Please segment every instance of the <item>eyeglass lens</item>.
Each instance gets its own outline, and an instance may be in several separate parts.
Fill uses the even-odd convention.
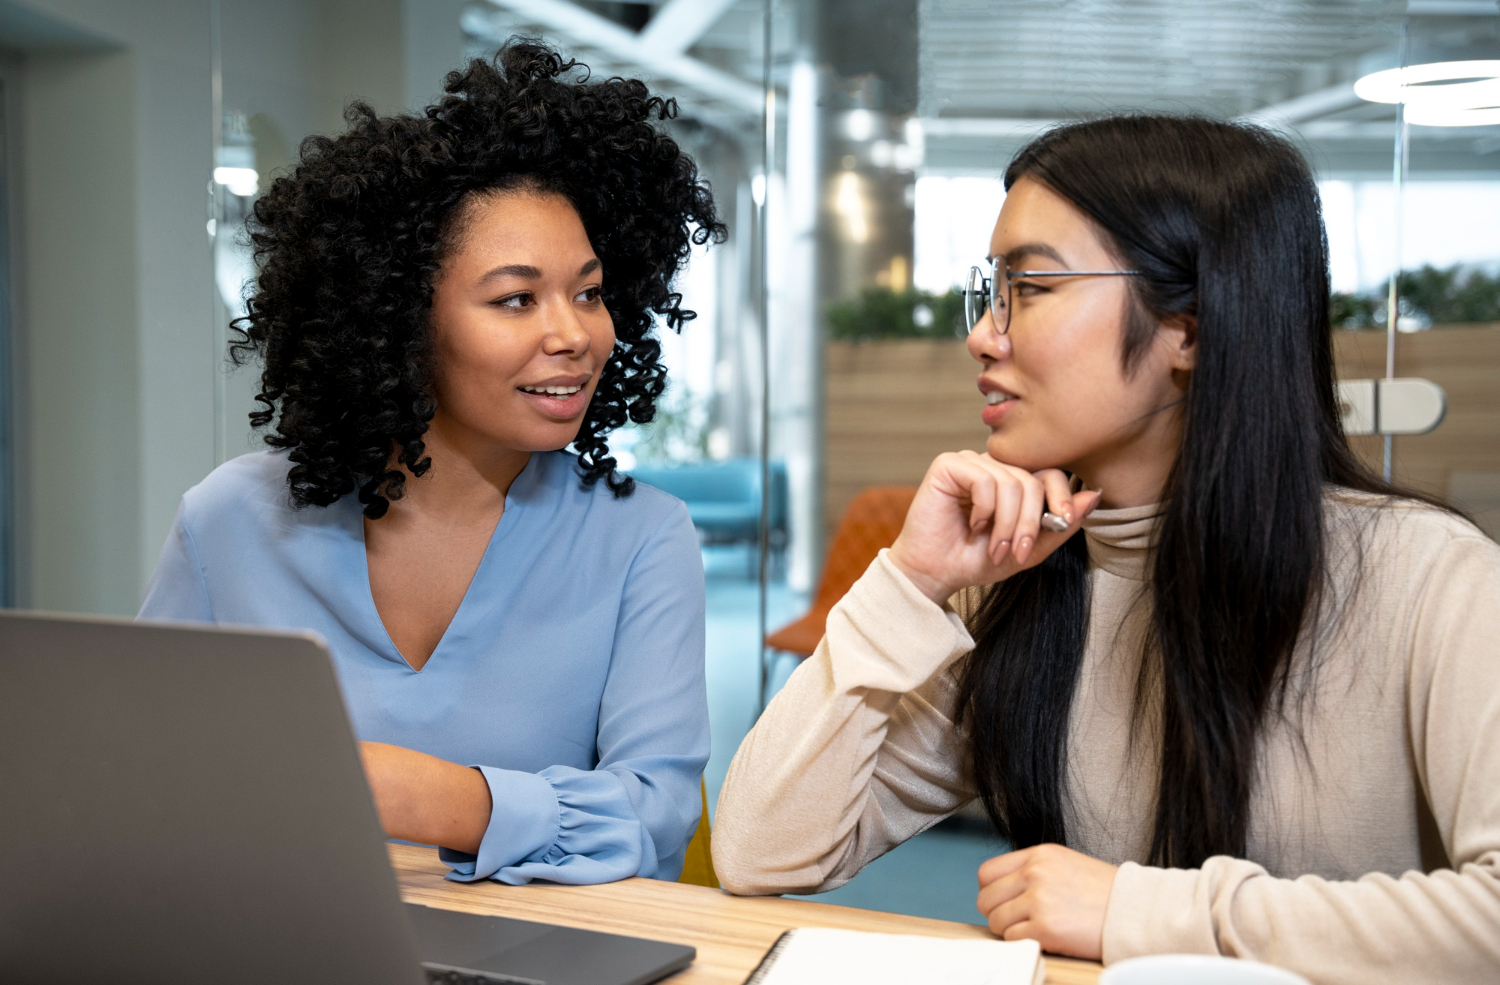
[[[991,275],[987,277],[980,266],[971,267],[964,292],[965,312],[968,331],[972,333],[988,307],[993,313],[994,327],[998,334],[1004,334],[1008,331],[1009,313],[1009,282],[1008,269],[1004,263],[997,263],[992,266]]]

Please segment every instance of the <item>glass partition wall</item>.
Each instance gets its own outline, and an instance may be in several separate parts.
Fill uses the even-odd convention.
[[[1283,130],[1304,149],[1318,174],[1331,250],[1337,366],[1344,382],[1416,377],[1441,387],[1446,417],[1397,420],[1395,390],[1386,390],[1385,431],[1351,388],[1347,419],[1361,453],[1399,479],[1467,506],[1493,535],[1500,525],[1500,98],[1435,89],[1494,77],[1500,53],[1500,5],[1407,0],[1209,0],[1189,5],[1157,0],[662,0],[645,3],[488,0],[395,4],[383,15],[341,0],[309,5],[215,0],[216,179],[210,220],[222,339],[253,268],[242,238],[245,211],[306,134],[337,129],[343,101],[357,94],[384,112],[421,106],[435,94],[443,72],[517,34],[545,37],[601,75],[643,76],[680,106],[668,129],[699,161],[730,231],[726,243],[697,251],[677,286],[699,318],[661,338],[672,379],[656,421],[613,438],[622,468],[687,500],[700,534],[709,586],[708,648],[714,751],[707,778],[711,806],[732,755],[763,703],[800,661],[796,648],[764,645],[813,606],[839,521],[864,489],[915,486],[936,453],[985,445],[957,290],[967,269],[986,254],[1008,160],[1027,140],[1058,122],[1122,111],[1197,112]],[[975,814],[920,835],[824,899],[973,921],[974,866],[1004,848]],[[220,459],[248,449],[253,370],[221,375],[217,421]],[[1361,80],[1388,68],[1482,61],[1446,81],[1405,77],[1373,94]]]

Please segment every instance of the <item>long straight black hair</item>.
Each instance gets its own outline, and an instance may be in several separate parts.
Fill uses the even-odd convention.
[[[1197,355],[1183,406],[1183,440],[1165,491],[1150,577],[1151,620],[1136,701],[1160,691],[1160,778],[1149,861],[1159,866],[1194,867],[1213,854],[1244,856],[1258,734],[1274,702],[1284,697],[1291,656],[1322,598],[1326,566],[1322,500],[1326,483],[1386,495],[1393,490],[1356,459],[1348,447],[1337,409],[1329,315],[1328,255],[1316,184],[1303,157],[1288,141],[1264,129],[1203,118],[1143,115],[1108,118],[1053,129],[1023,149],[1006,170],[1007,189],[1023,176],[1041,182],[1090,217],[1124,267],[1136,270],[1120,358],[1128,373],[1164,318],[1189,315],[1197,320]],[[1070,708],[1084,648],[1089,606],[1086,543],[1080,534],[1040,565],[993,587],[975,615],[976,648],[960,672],[959,725],[966,731],[971,772],[987,814],[1016,847],[1067,840],[1063,795]]]

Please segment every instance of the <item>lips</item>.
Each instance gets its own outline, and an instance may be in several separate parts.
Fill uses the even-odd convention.
[[[992,428],[998,427],[1020,398],[992,381],[982,377],[979,381],[979,388],[985,399],[986,404],[980,416],[985,424]]]
[[[546,416],[561,420],[577,417],[587,406],[589,395],[587,390],[588,376],[558,377],[531,384],[518,386],[517,390],[534,406]]]
[[[560,397],[570,396],[582,390],[583,385],[572,385],[570,386],[522,386],[518,388],[524,392],[533,394]]]

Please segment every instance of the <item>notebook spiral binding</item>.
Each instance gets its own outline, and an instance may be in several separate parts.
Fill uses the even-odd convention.
[[[793,931],[789,930],[781,934],[744,981],[743,985],[760,985],[769,974],[777,959],[790,941]]]

